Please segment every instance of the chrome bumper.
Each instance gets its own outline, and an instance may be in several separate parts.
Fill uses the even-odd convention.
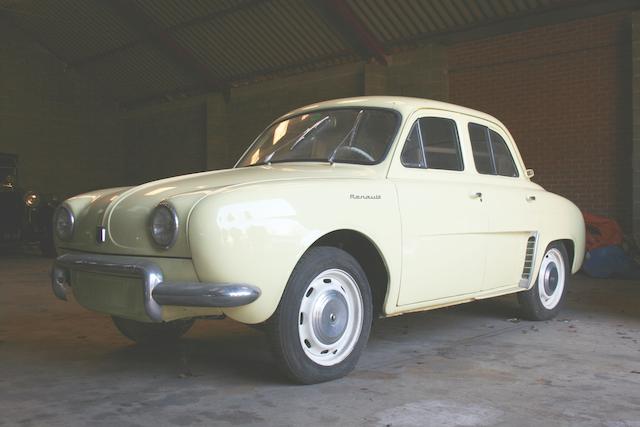
[[[203,307],[235,307],[248,304],[256,300],[260,295],[260,290],[254,286],[239,284],[217,283],[164,282],[163,273],[158,265],[149,260],[136,257],[90,254],[85,253],[75,254],[63,254],[55,260],[51,275],[53,292],[60,299],[65,300],[71,286],[71,271],[82,271],[100,274],[141,278],[143,286],[145,310],[150,319],[157,322],[162,321],[162,305],[168,305]]]

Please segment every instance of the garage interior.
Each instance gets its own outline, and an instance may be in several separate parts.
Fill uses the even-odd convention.
[[[318,101],[351,96],[394,95],[436,99],[484,111],[500,119],[512,133],[527,167],[535,170],[534,182],[573,201],[581,210],[615,219],[630,238],[640,238],[640,2],[623,0],[187,0],[0,0],[0,152],[18,155],[20,187],[61,199],[93,189],[131,185],[182,174],[231,167],[257,134],[282,113]],[[356,370],[345,379],[308,387],[291,386],[276,371],[263,333],[228,320],[198,322],[177,347],[159,350],[137,347],[118,334],[109,318],[54,298],[48,276],[52,261],[29,247],[0,254],[0,425],[321,425],[585,425],[640,426],[640,281],[573,276],[565,310],[554,320],[536,323],[520,320],[514,295],[375,321],[370,341]]]

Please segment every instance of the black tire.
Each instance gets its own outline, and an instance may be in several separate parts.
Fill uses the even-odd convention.
[[[139,344],[146,345],[161,345],[174,343],[188,331],[194,323],[194,319],[181,319],[167,322],[153,323],[142,322],[124,318],[113,316],[111,317],[117,329],[127,338]]]
[[[267,323],[267,333],[277,361],[282,371],[293,381],[302,384],[311,384],[323,382],[343,377],[353,370],[368,340],[372,318],[372,301],[371,290],[365,273],[357,261],[348,253],[340,249],[332,247],[313,247],[306,252],[293,270],[276,311]],[[340,350],[330,351],[335,355],[336,363],[329,366],[317,363],[307,353],[312,347],[308,345],[309,350],[303,349],[301,333],[299,329],[305,320],[300,314],[304,298],[310,298],[311,283],[321,275],[331,271],[345,272],[352,280],[347,288],[357,286],[361,303],[361,310],[342,311],[337,317],[330,308],[329,321],[340,324],[341,318],[345,319],[342,333],[332,345],[340,346],[343,335],[348,343]],[[322,312],[322,319],[325,319],[327,303]],[[340,286],[340,281],[334,281],[330,286]],[[353,316],[360,318],[360,322],[354,320],[348,325]],[[308,316],[309,325],[313,324],[312,316]],[[321,279],[325,283],[331,283],[331,279]],[[354,332],[349,331],[349,327],[356,328]]]
[[[541,267],[533,287],[529,290],[517,293],[518,299],[521,307],[522,317],[528,320],[540,321],[552,319],[558,314],[563,305],[568,286],[571,267],[568,261],[567,251],[562,243],[555,242],[550,244],[546,249]],[[541,292],[540,286],[546,286],[540,280],[545,278],[545,271],[552,271],[553,266],[545,269],[545,263],[557,264],[561,258],[563,274],[559,272],[559,266],[555,265],[558,277],[556,285],[553,284],[553,273],[548,276],[552,278],[546,281],[547,287],[545,291]],[[550,301],[546,307],[541,294],[546,295],[550,292],[557,300],[554,306]],[[562,282],[562,289],[557,288]],[[556,290],[560,294],[555,294]],[[551,256],[552,260],[548,260]]]

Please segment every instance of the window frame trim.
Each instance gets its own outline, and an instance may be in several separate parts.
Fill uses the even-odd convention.
[[[495,130],[491,129],[487,126],[487,131],[489,139],[493,161],[494,164],[495,176],[499,176],[507,178],[519,178],[520,174],[512,152],[507,141],[500,133]],[[495,133],[501,138],[510,157],[511,163],[516,174],[515,176],[503,175],[498,173],[497,165],[495,161],[495,153],[493,145],[493,140],[491,137],[491,130]]]
[[[507,141],[511,139],[505,137],[499,131],[486,124],[476,122],[478,121],[467,120],[467,132],[469,139],[469,146],[470,146],[474,164],[475,171],[478,175],[508,178],[520,178],[521,174],[513,153],[512,149]],[[475,160],[475,156],[471,139],[471,133],[469,127],[472,125],[480,126],[484,128],[485,135],[489,146],[489,150],[491,158],[491,164],[494,172],[489,174],[478,171],[478,168]],[[512,164],[517,175],[513,176],[498,174],[493,145],[493,140],[489,131],[493,131],[501,137],[510,156]]]
[[[393,113],[396,118],[396,124],[392,136],[384,154],[379,161],[374,163],[354,162],[333,162],[337,164],[349,164],[365,166],[377,166],[387,161],[393,151],[393,147],[396,146],[396,141],[400,135],[402,130],[402,125],[405,119],[400,110],[389,107],[373,106],[367,106],[359,104],[349,105],[330,106],[314,109],[310,109],[304,112],[288,113],[275,119],[264,128],[252,141],[236,161],[231,169],[236,169],[262,166],[265,164],[256,164],[244,166],[239,166],[241,162],[257,143],[275,124],[308,114],[319,113],[326,111],[345,110],[355,110],[359,109],[376,110]],[[310,159],[303,160],[276,162],[279,163],[326,163],[326,160]]]
[[[400,152],[400,164],[407,169],[412,169],[438,171],[453,172],[466,172],[466,166],[463,151],[463,146],[460,135],[460,132],[458,128],[458,121],[454,118],[435,115],[422,115],[415,118],[403,143]],[[454,124],[455,135],[457,140],[458,156],[460,161],[461,169],[449,169],[429,167],[427,158],[423,141],[423,136],[419,120],[430,118],[445,120]],[[408,140],[416,124],[418,127],[418,132],[420,140],[420,145],[422,157],[425,167],[405,165],[402,156]]]

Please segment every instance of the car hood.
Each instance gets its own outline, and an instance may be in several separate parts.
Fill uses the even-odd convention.
[[[62,248],[97,252],[142,255],[188,256],[189,252],[186,237],[186,226],[191,209],[201,199],[223,188],[276,181],[289,180],[324,179],[363,179],[375,177],[379,172],[376,167],[343,164],[309,163],[286,163],[206,172],[169,178],[143,184],[138,186],[117,188],[97,191],[80,195],[66,201],[76,216],[76,229],[72,243],[61,244]],[[180,222],[180,233],[182,237],[170,251],[163,251],[157,248],[151,240],[148,229],[150,211],[162,201],[168,201],[176,208]],[[107,231],[107,240],[101,244],[96,241],[97,226],[105,227]]]

